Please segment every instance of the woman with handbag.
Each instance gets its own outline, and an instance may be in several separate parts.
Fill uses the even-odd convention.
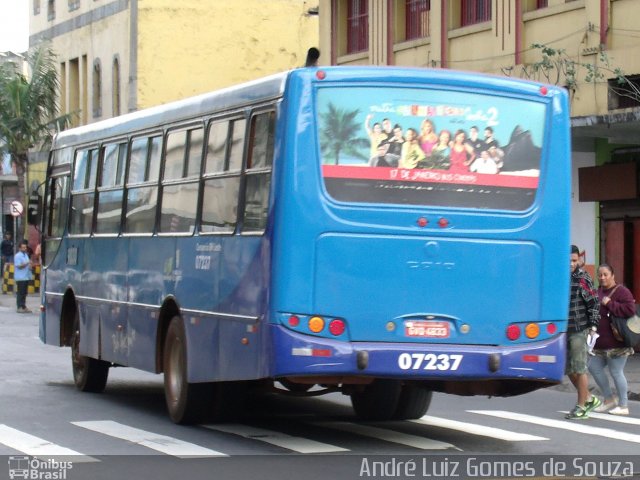
[[[616,333],[611,324],[611,317],[629,318],[635,314],[635,300],[631,291],[621,284],[616,284],[613,268],[607,264],[601,264],[598,268],[598,277],[599,281],[598,296],[600,303],[600,321],[597,332],[599,336],[596,341],[593,352],[594,356],[590,359],[588,367],[590,372],[604,397],[603,403],[593,411],[598,412],[607,412],[614,415],[628,415],[628,386],[624,371],[628,356],[634,353],[634,349],[626,347],[621,339],[616,337]],[[616,387],[618,398],[613,395],[608,377],[606,373],[607,367]]]

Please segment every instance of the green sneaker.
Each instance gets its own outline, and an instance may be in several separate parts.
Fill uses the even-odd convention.
[[[588,411],[584,408],[578,405],[576,405],[570,412],[565,415],[565,419],[588,419],[589,415]]]
[[[592,395],[591,399],[587,402],[585,403],[584,410],[588,413],[589,413],[598,407],[602,404],[602,402],[597,396],[593,395]]]

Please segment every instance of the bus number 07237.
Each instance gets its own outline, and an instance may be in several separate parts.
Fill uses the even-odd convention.
[[[420,353],[401,353],[398,358],[398,365],[400,369],[405,370],[411,369],[416,370],[422,369],[427,370],[457,370],[462,360],[463,355],[453,354],[441,354],[437,355],[432,353],[428,354]]]

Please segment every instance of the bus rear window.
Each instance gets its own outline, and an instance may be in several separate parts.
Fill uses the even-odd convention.
[[[501,209],[522,211],[530,207],[534,200],[540,174],[540,161],[545,122],[546,108],[544,103],[514,98],[449,90],[408,88],[329,87],[318,90],[317,105],[322,174],[327,193],[336,200],[344,202]]]

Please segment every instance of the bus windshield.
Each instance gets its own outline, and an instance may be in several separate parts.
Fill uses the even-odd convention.
[[[522,211],[532,206],[539,180],[546,108],[542,102],[474,92],[429,88],[352,86],[320,88],[317,95],[318,131],[323,180],[328,195],[338,201],[345,202],[498,209]]]

